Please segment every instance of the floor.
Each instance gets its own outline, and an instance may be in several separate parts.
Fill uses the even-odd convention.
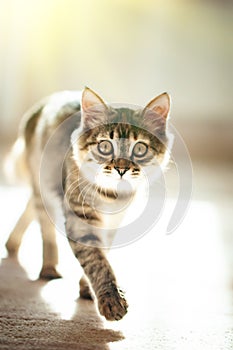
[[[82,272],[71,252],[64,236],[58,235],[58,242],[60,249],[60,259],[59,270],[64,278],[46,283],[37,279],[41,264],[41,241],[37,224],[33,223],[26,233],[19,256],[19,261],[7,258],[4,246],[7,237],[26,201],[27,189],[18,187],[0,186],[0,201],[2,234],[0,240],[1,265],[0,272],[0,349],[42,349],[115,350],[137,349],[186,350],[229,350],[233,348],[233,243],[232,220],[233,188],[233,166],[228,164],[196,163],[192,164],[194,172],[193,183],[193,196],[184,219],[178,228],[170,235],[166,235],[166,224],[169,212],[175,202],[174,168],[168,173],[168,183],[171,189],[167,196],[163,214],[157,224],[145,235],[133,243],[112,250],[109,257],[120,284],[126,292],[130,308],[125,318],[117,322],[109,322],[99,316],[94,303],[78,299],[78,280]]]

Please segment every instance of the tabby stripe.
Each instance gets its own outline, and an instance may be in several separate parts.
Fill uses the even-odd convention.
[[[90,233],[88,234],[87,234],[83,236],[79,239],[79,242],[83,243],[92,242],[101,242],[99,238],[95,235],[91,233]]]
[[[75,209],[74,212],[80,219],[86,219],[92,221],[97,221],[100,219],[95,214],[92,209],[91,210],[88,206],[88,210],[85,210],[85,206],[83,210],[83,208]]]
[[[100,188],[97,188],[98,193],[102,196],[106,198],[106,197],[112,199],[116,199],[118,197],[117,193],[113,192],[114,191],[106,190],[106,191]]]
[[[102,294],[103,294],[108,290],[110,285],[115,287],[116,283],[116,280],[112,269],[109,263],[106,259],[104,254],[99,248],[95,247],[87,247],[83,250],[83,246],[77,243],[70,241],[73,250],[76,257],[79,261],[91,283],[97,297]]]

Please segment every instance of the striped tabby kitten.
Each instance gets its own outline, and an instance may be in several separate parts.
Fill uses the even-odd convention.
[[[43,241],[43,265],[39,278],[47,279],[60,278],[56,268],[58,257],[55,235],[55,225],[57,209],[61,210],[60,216],[64,217],[66,234],[74,254],[79,261],[84,271],[84,275],[80,281],[80,296],[84,298],[97,298],[99,312],[109,320],[119,320],[126,314],[128,305],[122,292],[118,287],[115,275],[106,257],[104,247],[109,247],[113,239],[114,229],[122,216],[122,208],[125,202],[134,195],[144,177],[153,177],[157,167],[166,163],[166,147],[169,141],[166,130],[166,124],[170,106],[169,96],[165,93],[155,98],[142,110],[134,110],[130,108],[114,108],[108,105],[91,89],[85,88],[82,94],[75,92],[66,92],[56,93],[32,109],[23,120],[17,145],[21,144],[22,152],[28,172],[32,190],[32,197],[6,244],[9,254],[17,254],[23,234],[30,222],[36,217],[40,223]],[[115,215],[108,215],[112,210]]]

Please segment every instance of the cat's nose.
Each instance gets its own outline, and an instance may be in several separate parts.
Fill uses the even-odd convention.
[[[117,166],[114,167],[114,168],[122,178],[123,176],[130,168],[129,167],[123,168],[121,168]]]
[[[123,176],[130,168],[130,160],[123,158],[119,158],[115,160],[114,161],[114,168],[118,173],[122,178]]]

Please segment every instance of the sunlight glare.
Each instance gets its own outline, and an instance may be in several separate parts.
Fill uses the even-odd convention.
[[[60,318],[64,320],[71,320],[77,308],[77,304],[76,300],[78,296],[78,284],[67,278],[68,279],[64,279],[54,280],[49,282],[42,288],[41,295],[46,302],[48,303],[50,308],[55,312],[59,314]]]
[[[184,221],[172,235],[165,235],[167,221],[175,204],[174,200],[169,199],[160,221],[150,232],[141,239],[131,245],[111,251],[110,257],[113,267],[120,279],[120,283],[127,292],[129,303],[132,307],[131,311],[123,321],[133,324],[150,321],[158,321],[174,327],[193,324],[206,325],[211,323],[213,318],[214,322],[221,323],[220,319],[211,316],[229,310],[230,296],[226,291],[227,269],[227,264],[224,253],[222,238],[220,234],[220,220],[216,206],[209,202],[193,200]],[[134,309],[140,316],[139,320],[134,313]],[[144,311],[152,308],[153,312],[148,313]],[[137,302],[143,298],[143,302]]]

